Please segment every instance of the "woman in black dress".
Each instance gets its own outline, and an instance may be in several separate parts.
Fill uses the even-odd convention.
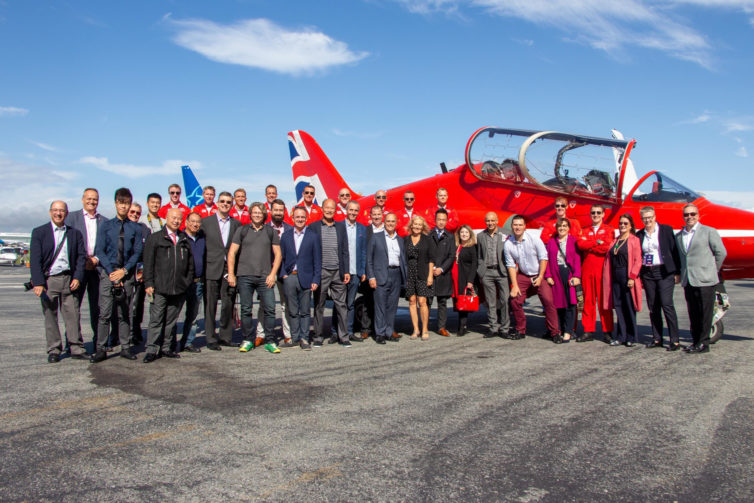
[[[454,294],[454,299],[458,295],[469,294],[473,294],[478,260],[477,257],[476,236],[470,226],[466,225],[462,225],[456,232],[455,240],[457,246],[456,257],[456,261],[453,267],[453,278],[455,283]],[[464,336],[467,332],[466,326],[469,313],[468,311],[458,311],[458,327],[457,336]]]
[[[409,309],[413,326],[412,339],[416,339],[421,333],[421,340],[427,340],[429,336],[428,331],[428,324],[429,312],[427,298],[432,296],[434,258],[436,254],[436,248],[434,242],[428,235],[430,229],[424,218],[418,215],[413,215],[409,225],[410,234],[404,238],[406,256],[407,260],[408,275],[406,283],[406,297],[409,302]],[[420,332],[419,321],[420,315],[423,331]]]

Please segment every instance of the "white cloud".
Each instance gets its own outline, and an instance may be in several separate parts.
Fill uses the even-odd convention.
[[[0,117],[26,116],[29,112],[29,110],[24,108],[9,106],[0,106]]]
[[[750,191],[704,191],[704,196],[712,202],[736,208],[745,209],[754,208],[754,192]]]
[[[741,132],[749,131],[754,129],[754,117],[740,117],[738,118],[724,119],[722,123],[724,127],[724,133]]]
[[[713,10],[735,10],[750,14],[754,13],[754,0],[522,0],[395,0],[411,12],[426,14],[437,12],[457,14],[467,7],[503,17],[519,18],[538,25],[550,26],[565,33],[568,38],[588,45],[611,54],[618,54],[627,47],[633,46],[661,51],[679,59],[690,61],[706,68],[714,67],[712,48],[704,34],[689,25],[688,19],[678,14],[678,9],[691,6]]]
[[[214,61],[251,67],[292,75],[309,74],[335,66],[357,62],[366,57],[368,53],[351,51],[346,44],[312,28],[304,28],[295,30],[282,27],[266,19],[248,19],[225,25],[202,19],[182,20],[172,20],[167,14],[163,19],[178,29],[172,40],[177,44],[200,54]]]
[[[111,163],[107,157],[87,156],[79,159],[79,163],[86,164],[101,170],[117,174],[131,179],[157,175],[174,175],[180,172],[180,167],[184,165],[189,165],[195,171],[202,169],[200,161],[165,160],[161,165],[148,166],[150,165],[138,165],[119,163]]]
[[[741,146],[736,150],[735,155],[739,157],[746,158],[748,157],[748,152],[745,146]]]
[[[58,148],[49,144],[41,142],[31,140],[27,140],[30,141],[28,142],[36,146],[41,149],[52,152],[58,152],[59,150]]]

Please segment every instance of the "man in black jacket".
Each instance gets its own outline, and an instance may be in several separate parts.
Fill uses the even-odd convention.
[[[448,215],[446,209],[440,208],[435,213],[435,227],[430,234],[436,246],[436,253],[433,272],[434,278],[434,293],[437,298],[438,304],[437,311],[438,317],[437,334],[447,337],[450,335],[446,328],[447,316],[447,301],[453,294],[453,286],[452,269],[455,259],[455,243],[453,234],[446,230]],[[428,305],[431,310],[432,301],[430,297]]]
[[[172,208],[167,211],[165,227],[159,232],[150,235],[147,239],[144,252],[144,281],[146,294],[152,297],[146,355],[143,363],[153,362],[158,356],[161,335],[162,356],[179,359],[179,353],[171,350],[172,339],[174,335],[173,329],[185,299],[185,293],[194,280],[194,264],[191,245],[184,233],[179,230],[183,220],[183,214],[179,208]]]
[[[673,351],[680,349],[677,315],[674,307],[673,296],[674,285],[680,281],[680,259],[675,237],[672,227],[656,222],[654,207],[648,206],[639,210],[645,227],[635,234],[641,240],[642,252],[642,265],[640,276],[646,295],[653,335],[653,341],[647,344],[648,348],[663,347],[662,337],[663,331],[663,312],[667,323],[670,343],[666,350]]]

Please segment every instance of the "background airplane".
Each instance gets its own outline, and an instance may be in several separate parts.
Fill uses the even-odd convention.
[[[619,215],[628,213],[641,228],[640,208],[651,205],[655,208],[657,220],[679,230],[683,225],[681,207],[688,202],[694,203],[700,210],[702,223],[717,228],[729,253],[722,270],[725,279],[754,277],[754,213],[715,204],[658,171],[651,171],[638,178],[629,159],[636,140],[627,140],[615,129],[611,139],[556,132],[484,127],[473,133],[466,144],[465,163],[448,172],[442,164],[443,172],[428,178],[389,189],[386,207],[394,211],[401,211],[403,191],[412,190],[416,197],[415,211],[420,215],[436,204],[435,194],[439,187],[447,188],[449,195],[448,206],[457,211],[460,222],[470,224],[478,230],[484,227],[484,213],[495,210],[503,227],[509,229],[509,221],[515,213],[527,217],[527,228],[537,229],[554,217],[553,200],[562,195],[569,199],[568,217],[577,219],[583,228],[590,225],[590,206],[596,202],[604,205],[606,212],[605,222],[616,227]],[[374,205],[373,195],[361,195],[351,189],[311,135],[300,129],[287,133],[297,202],[301,202],[303,189],[308,183],[316,187],[317,201],[336,197],[340,188],[347,187],[364,209]]]

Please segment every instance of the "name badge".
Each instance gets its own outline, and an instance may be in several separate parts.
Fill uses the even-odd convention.
[[[643,265],[648,266],[652,266],[654,257],[652,254],[645,254],[643,257]]]

